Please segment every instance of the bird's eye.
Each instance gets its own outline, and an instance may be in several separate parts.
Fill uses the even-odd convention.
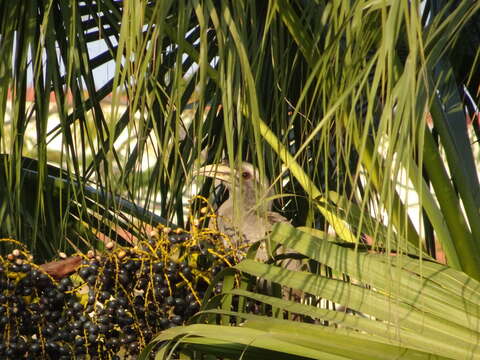
[[[249,179],[250,177],[250,173],[245,171],[246,172],[242,172],[242,177],[245,179]]]

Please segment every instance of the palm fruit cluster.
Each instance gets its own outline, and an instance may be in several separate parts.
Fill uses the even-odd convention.
[[[215,274],[236,262],[239,254],[224,246],[225,240],[223,235],[212,229],[203,229],[197,226],[210,215],[206,210],[202,219],[194,219],[189,231],[171,229],[161,226],[154,230],[149,237],[130,248],[118,247],[112,243],[107,244],[105,252],[99,255],[91,252],[84,256],[80,266],[74,274],[57,281],[32,262],[32,257],[25,251],[18,249],[0,259],[0,359],[134,359],[154,335],[167,328],[183,324],[199,310],[201,301]]]

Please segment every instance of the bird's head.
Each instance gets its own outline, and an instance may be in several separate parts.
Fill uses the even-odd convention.
[[[263,176],[261,176],[259,170],[251,164],[247,162],[237,163],[237,167],[232,169],[230,166],[223,162],[219,164],[206,165],[194,173],[195,176],[204,176],[213,178],[222,181],[229,190],[229,200],[240,205],[242,208],[251,210],[252,209],[270,210],[271,206],[271,201],[267,198],[272,195],[269,186],[268,180]],[[259,206],[260,203],[264,206]]]

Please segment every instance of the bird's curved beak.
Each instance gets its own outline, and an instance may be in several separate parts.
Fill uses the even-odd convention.
[[[224,164],[210,164],[212,165],[207,165],[193,172],[193,177],[199,176],[203,176],[213,178],[228,183],[232,183],[232,176],[234,175],[230,167]]]

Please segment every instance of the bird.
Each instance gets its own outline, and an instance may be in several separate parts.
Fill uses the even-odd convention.
[[[266,177],[262,176],[257,168],[250,163],[245,161],[232,168],[225,162],[203,166],[195,172],[195,176],[203,176],[213,178],[224,183],[229,192],[229,198],[221,204],[217,211],[217,224],[218,230],[228,236],[232,241],[234,246],[238,248],[247,247],[265,237],[276,222],[287,222],[287,219],[278,213],[272,211],[272,200],[273,190]],[[257,259],[264,260],[268,258],[266,248],[262,248],[257,253]]]
[[[264,239],[276,222],[289,222],[284,216],[272,210],[272,202],[273,190],[266,177],[261,176],[259,170],[250,163],[243,161],[236,168],[232,168],[225,162],[217,164],[206,165],[195,172],[195,176],[203,176],[213,178],[224,183],[230,193],[226,201],[221,204],[217,211],[217,223],[212,225],[232,240],[231,243],[224,243],[225,247],[231,246],[235,250],[247,248],[256,242]],[[300,301],[303,295],[303,291],[282,286],[282,299]],[[281,261],[281,266],[289,270],[297,271],[302,269],[302,260],[287,258]],[[255,261],[266,262],[271,259],[265,242],[261,242],[255,256]],[[263,288],[270,288],[263,280],[259,280],[258,287]],[[237,260],[241,260],[242,256],[238,256],[241,252],[237,251]],[[280,253],[287,251],[292,252],[286,249],[280,249]]]

